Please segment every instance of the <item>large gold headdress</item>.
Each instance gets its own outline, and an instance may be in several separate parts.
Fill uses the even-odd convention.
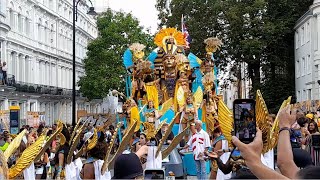
[[[182,32],[179,31],[175,28],[163,28],[165,29],[161,29],[156,35],[154,39],[154,43],[159,47],[163,48],[163,49],[165,52],[165,54],[174,54],[177,50],[177,46],[184,46],[186,42],[185,38]]]
[[[206,39],[205,38],[204,42],[206,45],[206,52],[209,53],[213,53],[220,49],[221,45],[222,45],[222,41],[219,39],[215,37],[211,37]]]

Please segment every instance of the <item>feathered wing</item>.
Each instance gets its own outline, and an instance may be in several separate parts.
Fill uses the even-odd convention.
[[[192,83],[192,91],[193,93],[197,91],[200,86],[203,91],[204,89],[204,85],[203,87],[202,79],[203,75],[200,69],[198,68],[194,70],[193,75],[195,78],[193,82]]]
[[[176,96],[177,100],[177,103],[179,106],[180,107],[184,106],[186,104],[185,93],[182,87],[183,86],[180,86],[177,91],[177,98]]]
[[[189,127],[189,126],[187,127],[180,133],[176,136],[174,138],[171,143],[166,149],[162,151],[162,159],[165,159],[171,152],[181,141],[186,134]]]
[[[178,112],[170,123],[168,129],[167,128],[166,132],[162,137],[159,143],[158,148],[156,154],[155,158],[156,156],[157,158],[165,141],[168,137],[170,134],[172,130],[172,128],[175,123],[174,119],[181,113],[179,111],[179,114]]]
[[[263,154],[265,153],[269,150],[268,147],[270,129],[271,129],[270,125],[268,123],[267,118],[269,114],[266,104],[264,100],[260,91],[261,90],[257,90],[256,97],[256,103],[255,107],[256,115],[256,121],[257,125],[262,132],[263,142]]]
[[[10,179],[14,179],[17,176],[25,169],[30,166],[30,165],[34,160],[36,157],[40,152],[44,144],[46,139],[46,135],[44,134],[42,134],[36,141],[36,142],[31,145],[26,149],[23,152],[21,156],[17,161],[15,165],[9,169],[9,177]]]
[[[195,108],[196,106],[197,110],[200,106],[203,100],[203,92],[201,87],[198,87],[197,91],[193,94],[194,100],[193,104]]]
[[[221,128],[222,132],[228,141],[229,146],[232,146],[231,140],[232,136],[231,131],[232,133],[233,127],[233,118],[232,114],[230,110],[223,101],[222,99],[219,99],[218,106],[218,118],[219,124]]]
[[[200,66],[202,62],[202,60],[192,53],[189,53],[188,58],[190,62],[190,68],[196,68],[200,67]]]
[[[102,167],[102,174],[104,174],[104,171],[105,173],[107,169],[110,169],[110,165],[114,162],[115,158],[119,156],[118,155],[124,151],[129,143],[135,131],[134,131],[137,125],[137,121],[134,121],[130,127],[130,129],[127,129],[127,133],[124,136],[121,143],[120,143],[119,147],[114,155],[110,160],[106,161],[104,161],[104,163]]]
[[[74,154],[74,150],[75,151],[80,140],[81,135],[83,130],[83,127],[81,127],[81,128],[77,133],[70,144],[70,147],[68,155],[66,161],[67,164],[70,164],[72,162],[72,158]]]
[[[14,153],[15,153],[15,152],[20,145],[23,137],[24,137],[27,130],[23,130],[23,131],[19,133],[9,145],[7,149],[5,150],[4,155],[6,159],[7,161],[9,157]]]
[[[106,154],[104,158],[104,162],[101,170],[102,175],[106,173],[105,172],[107,169],[109,157],[111,153],[113,147],[116,140],[118,130],[119,130],[122,124],[123,123],[118,123],[113,135],[112,136],[110,143],[107,150]]]
[[[8,170],[7,159],[2,151],[0,149],[0,160],[1,164],[0,169],[1,170],[3,171],[1,172],[4,178],[5,179],[9,179],[8,174]]]
[[[171,97],[170,99],[163,103],[162,106],[161,110],[158,112],[162,115],[166,113],[164,112],[168,112],[166,111],[168,110],[172,107],[173,103],[173,99]]]
[[[39,160],[40,160],[41,157],[49,147],[49,145],[50,147],[53,141],[54,139],[55,141],[56,137],[62,130],[61,128],[57,129],[45,142],[45,144],[42,148],[40,152],[35,158],[34,161],[35,162]]]
[[[88,151],[94,148],[96,145],[98,141],[98,133],[96,128],[94,128],[94,131],[92,139],[89,139],[88,144],[87,151]]]
[[[152,69],[154,69],[154,62],[158,55],[157,50],[158,52],[158,48],[155,49],[151,52],[147,58],[147,60],[151,62],[152,65],[151,66]]]
[[[278,115],[279,117],[279,112],[288,105],[290,105],[291,100],[291,96],[289,97],[287,98],[289,99],[284,100],[278,112],[275,120],[273,125],[271,129],[270,135],[270,139],[268,147],[268,149],[272,149],[273,148],[277,145],[279,130],[279,122]]]
[[[130,127],[131,127],[133,123],[137,123],[136,128],[135,126],[135,131],[136,133],[139,129],[140,130],[141,121],[140,120],[139,110],[137,106],[135,106],[131,108],[130,113],[131,113],[130,120]]]
[[[133,57],[132,53],[129,48],[124,52],[123,59],[123,63],[126,68],[127,69],[133,66],[133,64],[132,57]]]
[[[147,97],[148,101],[153,101],[155,109],[158,109],[159,107],[158,91],[156,83],[156,81],[151,83],[146,83],[145,86],[147,94]]]

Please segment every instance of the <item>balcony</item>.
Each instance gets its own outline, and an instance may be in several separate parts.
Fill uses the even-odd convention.
[[[28,93],[49,96],[72,97],[72,89],[61,88],[53,86],[42,85],[38,84],[28,83],[19,81],[15,81],[15,76],[13,75],[8,75],[8,84],[1,87],[10,87],[14,89],[19,92],[23,92]],[[81,97],[83,96],[81,94],[78,89],[76,92],[76,96]]]

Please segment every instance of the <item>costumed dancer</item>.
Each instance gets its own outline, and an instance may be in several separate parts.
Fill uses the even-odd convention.
[[[59,139],[60,139],[58,144],[59,147],[55,155],[55,164],[54,179],[60,179],[65,177],[64,166],[65,168],[67,156],[69,152],[69,148],[70,134],[65,124],[61,123],[60,122],[60,126],[63,126],[61,133],[59,135]]]
[[[140,99],[142,99],[146,92],[146,90],[144,86],[146,77],[152,73],[153,72],[152,67],[151,69],[152,64],[151,62],[143,59],[145,54],[144,52],[145,46],[145,45],[138,43],[134,43],[125,51],[123,60],[126,68],[132,75],[133,79],[132,80],[132,92],[131,96],[137,101]]]

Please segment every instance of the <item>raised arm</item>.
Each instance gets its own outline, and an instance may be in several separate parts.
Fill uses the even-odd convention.
[[[277,155],[278,153],[277,160],[277,165],[283,175],[289,178],[294,178],[299,170],[299,169],[294,162],[293,157],[292,149],[290,141],[290,129],[291,125],[295,122],[296,118],[296,111],[292,111],[292,113],[290,113],[290,106],[288,106],[279,112],[279,124],[280,130],[277,149]]]

